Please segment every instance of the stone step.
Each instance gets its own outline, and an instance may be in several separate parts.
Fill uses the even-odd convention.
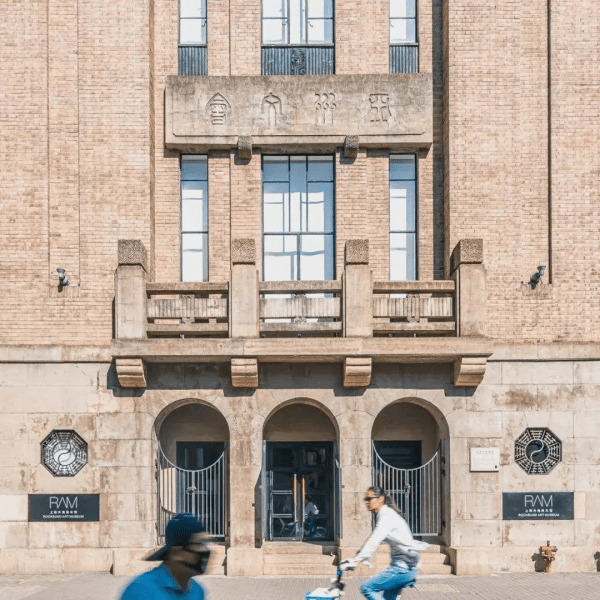
[[[227,549],[225,545],[217,544],[210,544],[211,555],[207,567],[205,574],[210,575],[224,575],[225,573],[226,551]]]
[[[424,550],[423,550],[422,554],[429,553],[444,553],[445,551],[445,546],[443,546],[436,544],[431,544]]]
[[[306,554],[298,554],[294,555],[286,554],[264,554],[264,564],[267,565],[275,564],[286,565],[302,565],[306,564],[323,565],[329,565],[330,567],[337,561],[337,557],[328,555]]]
[[[301,542],[267,542],[263,544],[263,554],[278,554],[276,555],[286,554],[290,555],[303,554],[324,555],[337,554],[337,546],[333,544],[316,544]]]
[[[420,575],[452,575],[452,566],[449,564],[437,564],[421,563],[419,570]]]
[[[428,553],[421,553],[421,564],[448,564],[449,558],[446,554],[440,553],[436,554]]]

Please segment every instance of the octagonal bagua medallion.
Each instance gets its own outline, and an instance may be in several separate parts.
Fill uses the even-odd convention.
[[[55,477],[71,477],[76,475],[87,463],[87,444],[74,430],[54,430],[41,442],[41,462]]]
[[[562,443],[548,428],[527,428],[519,437],[515,442],[515,462],[529,474],[547,474],[561,461],[562,457],[561,455]]]

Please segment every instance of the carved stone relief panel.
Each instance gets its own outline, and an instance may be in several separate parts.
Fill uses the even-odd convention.
[[[298,78],[280,76],[260,77],[235,77],[169,78],[166,93],[166,143],[168,147],[237,147],[239,137],[252,137],[255,146],[286,144],[319,144],[344,146],[347,136],[359,136],[363,147],[384,147],[394,149],[426,149],[432,144],[432,80],[430,74],[401,74],[397,75],[323,75]]]

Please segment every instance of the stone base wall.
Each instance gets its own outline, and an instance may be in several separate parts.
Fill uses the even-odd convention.
[[[376,417],[391,404],[404,401],[428,411],[437,430],[430,435],[448,439],[446,512],[443,538],[458,574],[534,570],[540,546],[548,541],[559,548],[554,566],[557,571],[596,571],[600,524],[600,461],[595,450],[600,442],[600,361],[595,358],[573,360],[571,350],[542,359],[538,348],[535,359],[518,349],[499,349],[489,363],[483,383],[475,391],[453,387],[450,365],[374,365],[371,387],[352,391],[342,388],[341,365],[261,365],[259,387],[253,392],[232,388],[228,365],[150,364],[146,391],[123,390],[117,386],[113,365],[105,363],[4,363],[0,365],[0,551],[2,558],[0,572],[135,571],[146,566],[138,560],[156,545],[155,426],[177,407],[189,403],[205,404],[220,412],[229,427],[229,504],[230,526],[226,564],[227,574],[261,574],[260,520],[257,516],[255,490],[261,471],[264,426],[281,407],[296,403],[317,408],[331,421],[339,441],[339,457],[342,470],[342,537],[338,547],[343,556],[363,542],[371,527],[361,499],[371,480],[371,436]],[[100,493],[100,521],[89,523],[28,523],[28,495],[37,493]],[[574,521],[502,521],[502,492],[575,492]],[[88,464],[74,477],[54,477],[40,462],[40,443],[53,429],[73,429],[88,443]],[[548,475],[528,475],[514,461],[514,441],[527,427],[549,427],[562,443],[562,460]],[[471,473],[468,454],[471,447],[499,447],[501,464],[498,473]],[[294,423],[297,429],[311,424]],[[220,569],[226,559],[223,548]]]

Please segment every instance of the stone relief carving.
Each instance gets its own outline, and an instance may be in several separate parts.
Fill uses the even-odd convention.
[[[291,74],[300,75],[306,75],[306,50],[299,48],[293,50],[291,54],[290,61]]]
[[[382,121],[387,122],[391,116],[391,112],[389,104],[389,94],[385,93],[374,93],[369,96],[371,106],[370,111],[370,118],[371,122],[378,122]]]
[[[206,106],[212,125],[223,125],[226,123],[227,113],[231,106],[227,99],[219,93],[216,93],[209,101]]]
[[[275,127],[277,124],[277,117],[282,114],[282,103],[280,98],[271,92],[266,96],[265,96],[262,102],[261,112],[264,114],[265,112],[267,113],[268,123],[269,127]]]
[[[317,113],[317,124],[320,125],[333,124],[333,112],[337,106],[335,102],[336,98],[334,93],[315,93],[315,110]]]

